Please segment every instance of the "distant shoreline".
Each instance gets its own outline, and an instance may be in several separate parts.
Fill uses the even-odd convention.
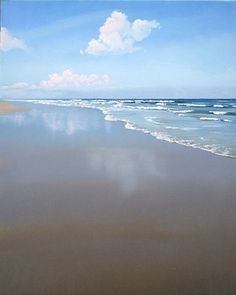
[[[18,112],[26,110],[25,109],[14,104],[9,102],[3,101],[1,102],[0,103],[0,115],[8,114],[9,113],[13,113]]]

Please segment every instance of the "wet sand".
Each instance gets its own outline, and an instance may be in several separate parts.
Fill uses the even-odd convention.
[[[0,120],[1,148],[0,166],[0,294],[187,294],[236,294],[236,228],[236,160],[218,156],[199,150],[159,141],[145,134],[125,129],[121,123],[104,121],[103,116],[99,111],[70,108],[44,107],[34,106],[30,112],[10,115],[5,121]],[[3,133],[7,125],[9,132]]]

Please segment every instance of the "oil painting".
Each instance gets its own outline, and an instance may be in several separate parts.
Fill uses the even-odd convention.
[[[114,1],[80,0],[44,1],[2,0],[1,5],[0,147],[0,295],[202,295],[236,295],[236,66],[236,1],[166,1],[132,0]]]

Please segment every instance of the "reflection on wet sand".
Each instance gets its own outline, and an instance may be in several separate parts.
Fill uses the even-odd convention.
[[[1,142],[0,173],[0,282],[2,294],[172,294],[235,294],[236,249],[235,214],[236,202],[235,195],[236,161],[219,157],[200,151],[160,142],[144,134],[124,129],[122,124],[105,122],[100,112],[89,110],[52,108],[48,107],[35,107],[26,113],[5,116],[0,121]],[[8,132],[4,133],[6,126]]]
[[[65,112],[63,108],[59,108],[51,110],[49,109],[42,112],[42,111],[35,109],[30,110],[26,114],[25,112],[7,115],[4,118],[6,121],[14,123],[20,126],[29,124],[36,121],[40,121],[48,130],[54,133],[56,132],[60,132],[67,135],[71,135],[75,134],[79,130],[85,131],[91,128],[98,128],[96,120],[89,121],[88,117],[82,113],[78,116],[77,110],[73,108]]]

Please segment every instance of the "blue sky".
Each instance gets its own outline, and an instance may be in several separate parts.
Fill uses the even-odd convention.
[[[236,2],[193,2],[123,1],[119,2],[111,1],[72,1],[3,1],[2,6],[2,32],[5,42],[2,46],[1,59],[1,98],[34,98],[100,97],[227,97],[236,97],[236,6]],[[100,27],[103,33],[99,35]]]

